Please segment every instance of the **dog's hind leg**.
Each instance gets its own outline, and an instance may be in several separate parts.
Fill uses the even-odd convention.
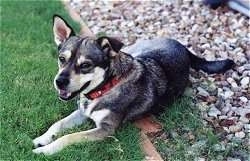
[[[42,135],[33,140],[33,143],[35,147],[38,147],[46,145],[52,142],[54,137],[60,132],[66,129],[71,128],[78,125],[82,124],[86,118],[81,112],[81,110],[76,110],[68,116],[60,120],[55,123]]]

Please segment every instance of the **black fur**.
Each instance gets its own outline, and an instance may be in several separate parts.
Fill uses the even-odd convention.
[[[229,69],[231,69],[235,64],[232,60],[228,59],[220,61],[207,61],[204,59],[198,57],[194,55],[190,52],[189,51],[189,55],[191,60],[191,67],[196,70],[202,70],[207,73],[209,74],[218,73],[223,73]]]

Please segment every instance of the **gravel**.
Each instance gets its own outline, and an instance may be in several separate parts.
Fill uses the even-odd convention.
[[[245,137],[245,133],[242,131],[238,132],[236,132],[235,135],[235,137],[241,138],[241,139]]]
[[[228,71],[224,74],[218,74],[208,75],[207,73],[191,71],[190,81],[192,82],[192,91],[195,103],[201,110],[202,115],[206,121],[217,121],[219,126],[227,132],[224,142],[228,142],[236,137],[243,140],[246,146],[250,146],[249,140],[250,98],[250,44],[249,19],[243,15],[230,10],[226,7],[215,10],[210,9],[199,2],[194,3],[187,1],[183,2],[179,1],[161,1],[153,2],[145,1],[141,2],[137,1],[116,2],[108,1],[94,1],[92,2],[72,0],[71,3],[73,7],[80,12],[82,17],[94,33],[102,32],[121,38],[126,45],[134,43],[138,39],[149,39],[155,37],[167,37],[175,39],[179,41],[186,46],[195,54],[210,60],[219,60],[227,58],[233,59],[237,65],[233,69]],[[239,160],[236,158],[229,158],[226,160]]]
[[[208,114],[208,116],[212,117],[216,117],[215,118],[220,115],[221,115],[221,111],[219,110],[214,106],[213,106],[209,109]]]

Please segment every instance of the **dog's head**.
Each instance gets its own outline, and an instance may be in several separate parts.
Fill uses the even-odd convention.
[[[68,100],[76,96],[80,92],[87,93],[97,87],[104,82],[109,73],[110,63],[115,56],[116,56],[123,45],[124,44],[114,38],[106,37],[101,37],[97,39],[93,37],[77,36],[74,32],[72,28],[68,25],[66,21],[56,14],[53,18],[53,24],[54,40],[57,45],[58,49],[58,62],[59,70],[54,80],[54,85],[59,93],[60,98],[64,100]]]

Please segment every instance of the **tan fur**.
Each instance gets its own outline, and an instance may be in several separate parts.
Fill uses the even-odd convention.
[[[68,86],[68,90],[72,92],[76,91],[82,87],[85,83],[92,80],[94,76],[94,73],[80,74],[75,74],[75,73],[73,70],[71,73],[70,79],[71,78],[70,80],[70,84]]]
[[[81,55],[79,59],[77,61],[78,66],[79,65],[85,61],[87,59],[85,57]]]
[[[70,50],[66,50],[62,52],[61,51],[60,56],[63,56],[67,62],[69,60],[72,54]]]

